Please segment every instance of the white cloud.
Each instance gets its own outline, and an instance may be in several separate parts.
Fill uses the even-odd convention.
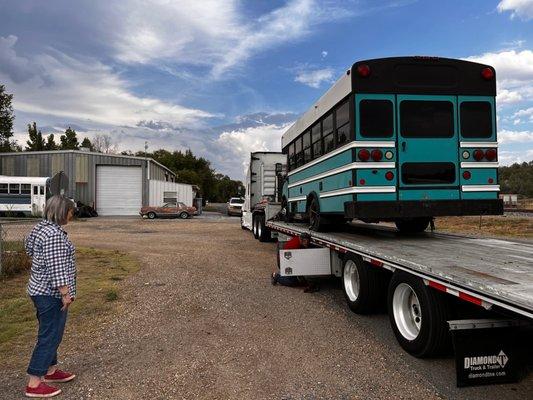
[[[517,103],[523,100],[523,99],[522,95],[518,92],[505,89],[501,89],[497,92],[498,98],[498,104],[508,104]]]
[[[36,55],[29,58],[18,57],[13,48],[17,38],[8,37],[9,51],[0,54],[0,65],[22,65],[26,68],[24,76],[13,77],[13,73],[0,69],[0,80],[7,83],[8,90],[15,93],[14,102],[14,110],[34,114],[38,114],[79,121],[83,120],[101,124],[133,126],[143,120],[166,121],[174,125],[195,123],[213,115],[204,111],[185,107],[153,98],[135,95],[131,90],[130,85],[109,67],[93,59],[76,59],[56,51]],[[6,44],[6,39],[0,37],[0,43]]]
[[[218,148],[224,152],[224,160],[219,160],[219,163],[223,165],[225,169],[232,172],[234,176],[241,176],[245,173],[250,153],[256,151],[280,151],[281,141],[281,136],[293,122],[280,125],[267,125],[239,130],[228,131],[221,133],[215,143]]]
[[[323,68],[325,69],[311,70],[302,70],[298,72],[294,81],[302,83],[313,88],[319,88],[323,82],[328,83],[332,83],[334,75],[334,70],[331,68]]]
[[[515,118],[526,118],[533,122],[533,107],[528,107],[530,108],[520,110],[514,113],[513,116]]]
[[[511,11],[511,18],[518,17],[525,20],[533,19],[533,0],[503,0],[498,4],[497,8],[500,13],[508,11]]]
[[[500,130],[498,133],[498,141],[500,144],[519,143],[524,143],[531,144],[533,141],[533,131],[520,131]]]
[[[324,50],[324,51],[321,52],[321,54],[322,58],[326,58],[328,54],[328,52]]]

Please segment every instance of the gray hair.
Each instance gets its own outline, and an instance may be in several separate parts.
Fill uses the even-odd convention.
[[[55,223],[59,225],[65,225],[68,221],[68,212],[75,209],[75,205],[73,201],[66,197],[62,195],[54,195],[47,200],[46,205],[44,211],[44,219]]]

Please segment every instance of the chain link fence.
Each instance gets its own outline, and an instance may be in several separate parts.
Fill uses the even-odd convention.
[[[9,277],[30,269],[31,265],[31,260],[27,255],[24,248],[25,239],[29,234],[33,227],[37,224],[39,219],[0,219],[0,278],[4,278]]]

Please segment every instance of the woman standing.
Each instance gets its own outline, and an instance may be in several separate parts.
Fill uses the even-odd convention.
[[[57,368],[57,350],[61,342],[66,322],[68,306],[73,302],[76,295],[76,281],[75,250],[66,233],[61,226],[66,224],[73,218],[75,206],[71,200],[63,196],[55,195],[48,200],[44,212],[44,219],[36,225],[26,240],[25,246],[28,254],[32,259],[32,263],[29,282],[27,291],[34,304],[39,325],[37,342],[28,367],[29,380],[26,390],[26,396],[37,398],[53,397],[60,393],[61,389],[50,386],[45,383],[68,382],[75,378],[74,374],[62,371]]]

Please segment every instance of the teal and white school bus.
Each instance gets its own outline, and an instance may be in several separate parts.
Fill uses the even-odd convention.
[[[495,69],[490,66],[461,60],[431,57],[400,57],[358,61],[297,121],[282,135],[282,150],[288,157],[288,176],[283,189],[283,202],[287,216],[308,218],[311,229],[319,230],[326,224],[352,219],[359,219],[366,222],[393,221],[401,231],[413,232],[425,230],[434,216],[481,215],[495,215],[504,213],[502,203],[498,198],[499,189],[495,107],[496,85]]]

